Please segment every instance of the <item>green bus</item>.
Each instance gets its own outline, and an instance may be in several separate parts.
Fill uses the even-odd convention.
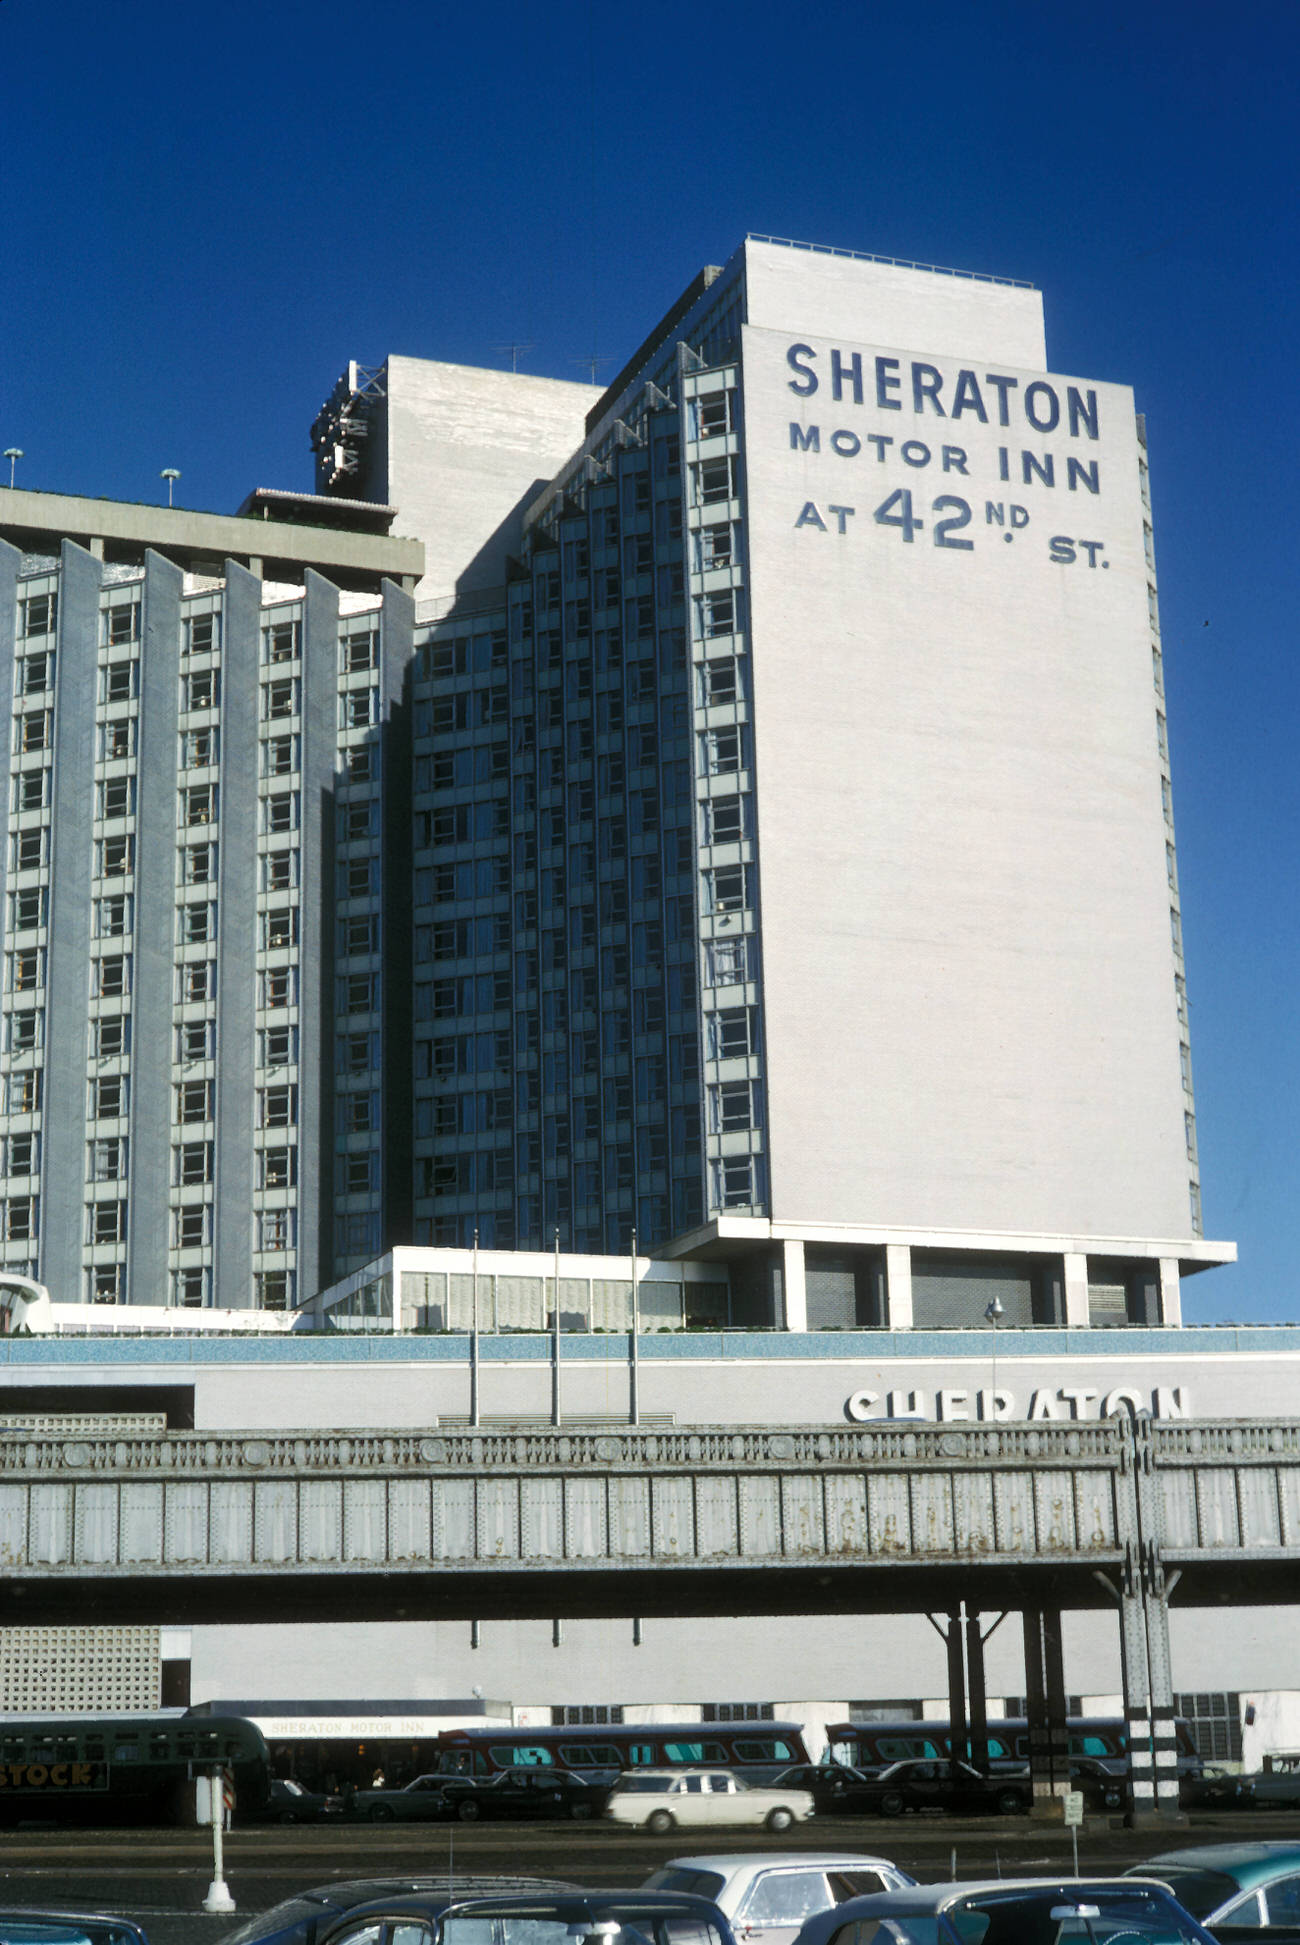
[[[192,1824],[195,1816],[194,1778],[229,1770],[240,1807],[260,1805],[269,1792],[269,1754],[261,1731],[248,1719],[179,1711],[153,1714],[0,1716],[0,1823],[11,1824],[26,1820],[91,1823]]]

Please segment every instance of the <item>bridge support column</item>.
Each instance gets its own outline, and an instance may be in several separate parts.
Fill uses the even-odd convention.
[[[1059,1609],[1028,1609],[1023,1615],[1030,1770],[1033,1795],[1032,1815],[1045,1819],[1060,1821],[1064,1815],[1060,1792],[1069,1787],[1068,1733],[1060,1613]]]
[[[981,1630],[979,1612],[966,1609],[965,1618],[967,1679],[969,1694],[969,1754],[972,1764],[986,1774],[989,1767],[987,1716],[987,1698],[984,1649],[985,1637]]]

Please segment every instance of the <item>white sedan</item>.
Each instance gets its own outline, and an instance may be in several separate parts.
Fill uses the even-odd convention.
[[[784,1831],[814,1815],[814,1799],[810,1791],[750,1784],[726,1770],[646,1770],[624,1773],[616,1783],[603,1813],[606,1817],[660,1834],[679,1827],[740,1825],[765,1827],[772,1832]]]

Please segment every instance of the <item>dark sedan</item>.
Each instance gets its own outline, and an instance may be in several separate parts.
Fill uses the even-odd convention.
[[[489,1939],[496,1945],[736,1945],[729,1923],[713,1903],[693,1895],[631,1890],[601,1890],[546,1896],[465,1899],[458,1895],[412,1896],[360,1906],[322,1936],[321,1945],[482,1945]]]
[[[1015,1814],[1027,1811],[1031,1802],[1031,1785],[1027,1775],[1010,1777],[1004,1772],[986,1775],[963,1761],[915,1759],[897,1762],[869,1781],[877,1814],[896,1817],[906,1810],[936,1809],[955,1814]]]
[[[806,1790],[813,1796],[816,1813],[820,1815],[849,1815],[876,1811],[879,1793],[874,1788],[875,1780],[860,1770],[840,1764],[810,1764],[787,1767],[773,1777],[768,1787]]]
[[[441,1898],[443,1903],[451,1902],[453,1883],[443,1876],[389,1876],[358,1880],[341,1880],[305,1889],[294,1896],[259,1913],[223,1938],[222,1945],[314,1945],[349,1912],[362,1905],[371,1908],[380,1899],[398,1902],[410,1896]],[[456,1899],[524,1893],[553,1898],[574,1889],[564,1882],[521,1876],[477,1875],[458,1872],[453,1884]]]
[[[610,1794],[610,1786],[585,1780],[568,1770],[550,1766],[509,1768],[488,1779],[445,1777],[442,1782],[447,1812],[464,1821],[491,1818],[588,1818],[600,1814]]]
[[[309,1791],[293,1779],[272,1778],[266,1798],[258,1805],[245,1811],[237,1805],[236,1818],[241,1822],[296,1824],[322,1821],[327,1815],[337,1815],[342,1807],[340,1797]]]
[[[440,1773],[427,1773],[400,1788],[375,1788],[356,1791],[344,1800],[343,1809],[347,1817],[375,1822],[431,1820],[449,1814],[443,1786],[449,1780]]]

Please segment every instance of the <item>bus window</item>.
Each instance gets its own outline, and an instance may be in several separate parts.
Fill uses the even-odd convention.
[[[535,1744],[501,1745],[490,1746],[490,1754],[494,1763],[501,1768],[516,1766],[540,1766],[552,1764],[554,1760],[551,1750],[543,1745]]]
[[[717,1763],[724,1764],[728,1761],[727,1751],[720,1743],[709,1741],[691,1742],[665,1742],[664,1755],[666,1761],[673,1764]]]
[[[774,1761],[789,1763],[793,1758],[788,1744],[777,1737],[760,1741],[755,1739],[736,1739],[733,1746],[737,1760],[746,1763],[756,1763]]]
[[[652,1744],[641,1742],[628,1744],[626,1755],[627,1766],[654,1766],[658,1760],[658,1753]]]
[[[112,1754],[112,1760],[119,1763],[134,1762],[139,1759],[139,1749],[136,1740],[133,1736],[130,1740],[120,1740],[114,1743]]]

